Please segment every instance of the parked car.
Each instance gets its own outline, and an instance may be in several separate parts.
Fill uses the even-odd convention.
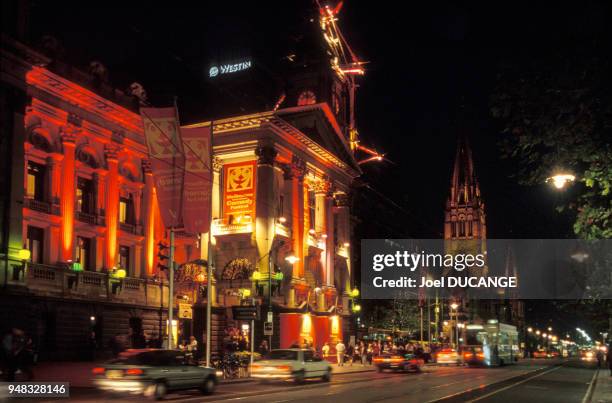
[[[441,350],[436,353],[436,363],[441,364],[448,364],[461,365],[462,361],[461,357],[455,349],[446,348]]]
[[[383,354],[374,358],[373,361],[379,373],[387,369],[394,370],[411,371],[420,372],[424,362],[423,358],[418,358],[413,354]]]
[[[251,377],[263,380],[286,380],[290,379],[297,383],[301,383],[304,379],[311,378],[320,378],[327,382],[331,380],[332,368],[329,363],[316,355],[312,350],[304,349],[280,349],[270,351],[263,359],[251,365]]]
[[[182,351],[147,349],[145,350],[129,350],[118,358],[98,367],[93,368],[93,382],[96,387],[104,391],[134,394],[141,394],[161,400],[170,391],[193,389],[199,389],[205,394],[212,394],[218,382],[214,368],[201,366],[186,358]]]

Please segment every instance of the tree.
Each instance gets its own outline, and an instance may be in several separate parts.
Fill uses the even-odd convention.
[[[612,238],[612,92],[611,57],[605,43],[592,42],[552,49],[550,53],[541,53],[506,63],[501,69],[490,102],[492,115],[503,125],[500,144],[502,155],[518,162],[517,178],[519,183],[530,186],[544,183],[547,178],[561,171],[570,172],[576,176],[576,183],[557,208],[560,212],[570,210],[574,216],[573,232],[580,238],[591,240]],[[596,329],[603,330],[608,326],[612,329],[612,302],[598,296],[603,292],[609,294],[609,264],[612,251],[599,255],[600,260],[592,265],[594,269],[590,276],[592,293],[579,301],[554,301],[556,305],[565,311],[574,311],[590,321]],[[601,275],[608,279],[602,282]]]
[[[570,48],[563,52],[544,54],[524,62],[509,62],[501,68],[496,87],[491,97],[491,113],[503,126],[500,145],[503,156],[517,161],[519,169],[516,176],[520,183],[527,185],[541,184],[549,177],[561,171],[571,171],[577,178],[577,183],[564,204],[557,207],[559,211],[570,209],[575,215],[573,229],[576,235],[585,239],[612,238],[612,144],[612,66],[610,54],[595,47],[585,47],[578,50]]]

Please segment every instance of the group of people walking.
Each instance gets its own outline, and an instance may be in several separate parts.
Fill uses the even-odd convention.
[[[349,343],[347,347],[341,339],[334,347],[333,350],[329,343],[325,343],[322,347],[321,354],[325,359],[329,359],[335,354],[338,366],[351,365],[354,363],[360,363],[363,365],[372,365],[373,357],[383,354],[402,354],[411,353],[423,358],[426,362],[430,360],[432,355],[433,349],[437,347],[426,343],[397,343],[385,342],[378,340],[369,342],[364,340]]]

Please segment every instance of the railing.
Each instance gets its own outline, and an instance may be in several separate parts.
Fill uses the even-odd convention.
[[[80,220],[79,221],[93,225],[97,225],[97,218],[94,214],[90,214],[85,212],[79,211],[76,212],[77,220]]]
[[[51,205],[49,202],[38,200],[31,198],[24,198],[24,206],[30,209],[48,214],[52,213]]]
[[[105,272],[86,271],[78,272],[63,267],[29,263],[26,270],[25,285],[35,294],[53,296],[78,300],[106,301],[159,307],[163,301],[166,306],[168,299],[167,293],[168,288],[166,283],[161,283],[153,280],[127,277],[120,279],[114,278]]]
[[[129,223],[121,222],[120,221],[119,226],[122,231],[137,235],[142,235],[143,233],[143,229],[141,225],[137,225]]]

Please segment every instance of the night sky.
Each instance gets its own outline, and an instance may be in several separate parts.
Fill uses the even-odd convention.
[[[386,153],[390,162],[366,166],[364,179],[400,206],[396,213],[410,235],[417,237],[438,237],[442,230],[444,201],[448,195],[452,161],[458,133],[465,132],[470,139],[486,208],[490,238],[554,238],[571,236],[571,222],[554,211],[558,196],[547,186],[528,188],[518,186],[512,177],[513,163],[499,159],[497,144],[501,127],[490,118],[488,104],[500,63],[508,60],[521,63],[535,54],[554,51],[569,39],[578,44],[602,34],[610,10],[596,3],[581,2],[572,6],[540,2],[438,2],[401,8],[393,3],[353,1],[346,1],[340,15],[340,26],[356,53],[369,63],[358,92],[357,122],[363,143]],[[259,79],[270,77],[297,38],[317,26],[309,20],[316,17],[316,9],[312,1],[256,2],[201,2],[188,5],[136,1],[132,2],[66,3],[60,8],[56,2],[32,1],[31,42],[36,44],[45,33],[57,37],[65,48],[64,58],[75,65],[85,67],[90,60],[99,60],[109,68],[111,84],[123,89],[134,81],[142,82],[154,106],[167,106],[177,95],[182,124],[254,111],[253,102],[272,106],[277,98],[268,83]],[[250,58],[258,68],[224,81],[211,82],[206,76],[209,66],[219,61]]]
[[[364,180],[386,197],[394,223],[416,238],[441,237],[445,201],[448,196],[452,162],[459,132],[466,133],[472,146],[477,174],[486,206],[489,238],[571,238],[571,219],[555,212],[555,203],[563,196],[545,185],[529,188],[518,185],[512,175],[516,170],[513,162],[500,159],[497,145],[502,127],[490,117],[488,105],[501,62],[520,65],[535,56],[554,53],[568,44],[577,48],[610,33],[610,6],[602,2],[575,2],[565,5],[554,2],[497,1],[493,2],[455,1],[431,2],[427,5],[395,2],[371,2],[348,0],[340,13],[340,27],[359,58],[369,62],[357,95],[357,123],[363,143],[387,154],[389,162],[364,166]],[[63,59],[84,69],[91,60],[99,60],[108,68],[112,85],[124,90],[133,80],[143,84],[153,106],[169,106],[177,95],[182,124],[270,109],[278,99],[272,85],[274,72],[302,37],[318,30],[316,23],[317,12],[313,1],[250,1],[179,3],[134,1],[112,2],[55,2],[32,0],[29,43],[37,45],[43,35],[54,35],[64,47]],[[219,62],[251,58],[256,68],[224,80],[212,81],[207,77],[208,67]],[[571,328],[577,317],[531,303],[527,316],[552,317]]]

